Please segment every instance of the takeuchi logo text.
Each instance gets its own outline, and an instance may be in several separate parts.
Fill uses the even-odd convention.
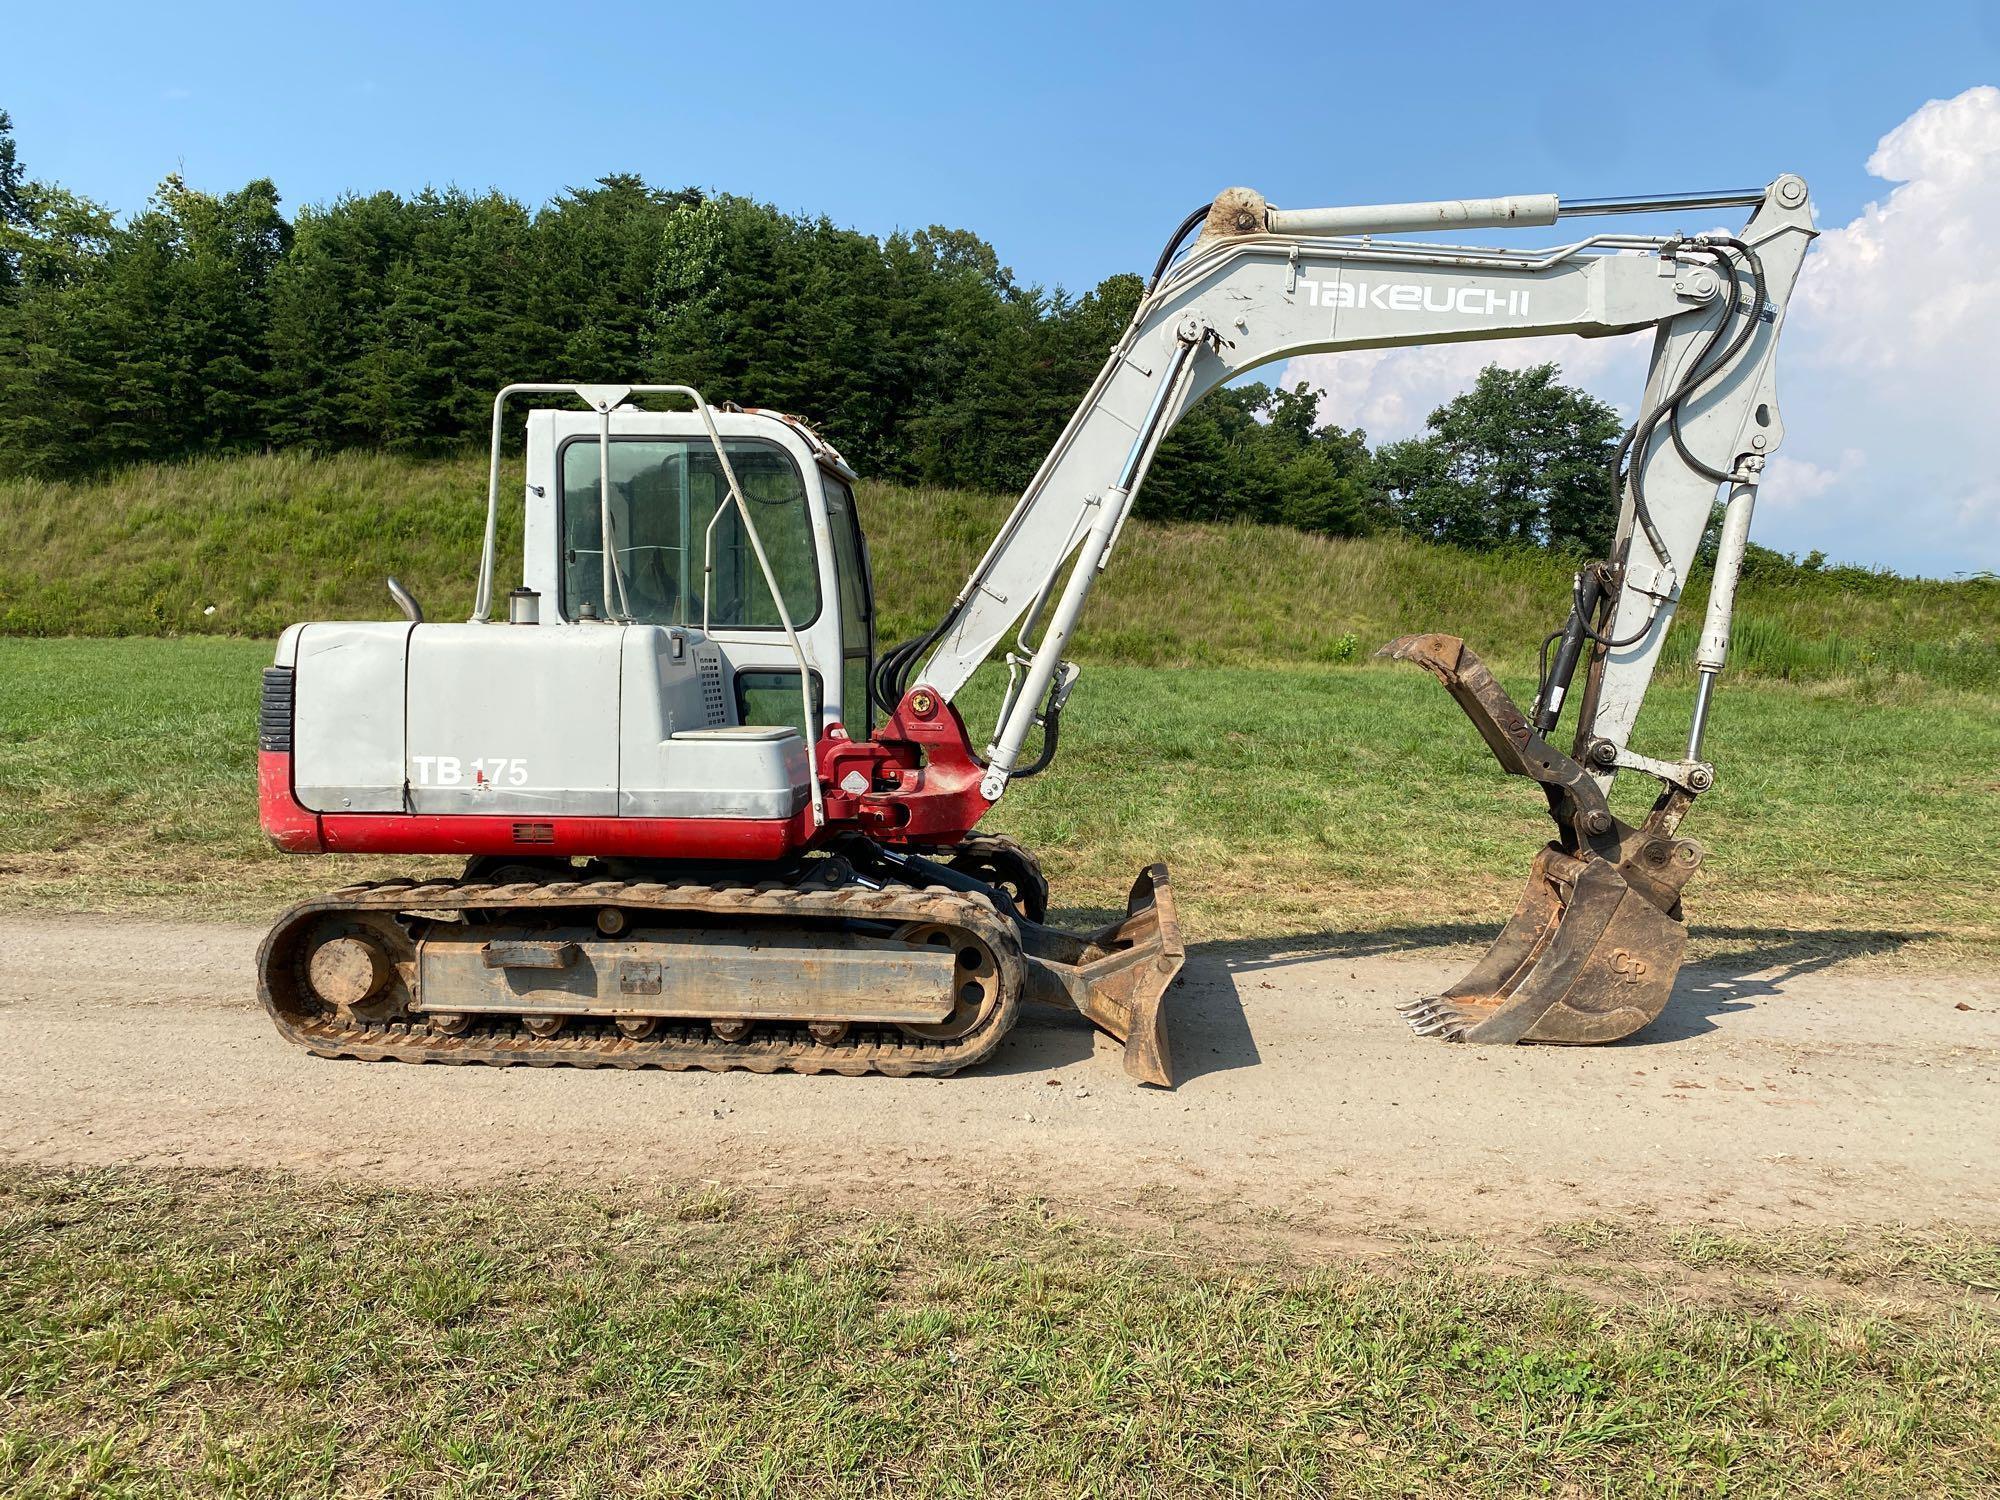
[[[1530,295],[1529,289],[1438,285],[1356,279],[1321,281],[1306,279],[1299,283],[1309,305],[1336,309],[1370,307],[1386,311],[1448,313],[1522,318],[1528,315]]]

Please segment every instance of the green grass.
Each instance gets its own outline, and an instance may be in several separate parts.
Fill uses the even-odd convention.
[[[706,1189],[397,1193],[256,1177],[0,1174],[0,1483],[9,1495],[674,1495],[1287,1494],[1981,1495],[2000,1487],[2000,1330],[1990,1296],[1956,1268],[1992,1265],[1993,1247],[1969,1247],[1886,1295],[1810,1290],[1755,1268],[1704,1281],[1686,1259],[1636,1267],[1628,1243],[1589,1249],[1558,1233],[1547,1272],[1494,1274],[1458,1245],[1410,1246],[1389,1257],[1219,1260],[1193,1239],[1113,1239],[1020,1205],[971,1218],[774,1213]]]
[[[1601,1219],[1557,1226],[1518,1252],[1446,1237],[1355,1260],[1302,1242],[1289,1226],[1200,1216],[1110,1236],[1014,1203],[954,1218],[760,1207],[714,1184],[420,1194],[267,1177],[0,1171],[0,1491],[9,1495],[652,1494],[1989,1494],[2000,1490],[2000,1245],[1969,1231],[1770,1233]],[[1563,563],[1249,528],[1134,526],[1076,645],[1085,667],[1055,769],[1014,788],[994,819],[1045,853],[1068,921],[1117,905],[1137,865],[1170,861],[1190,938],[1391,946],[1489,936],[1548,829],[1533,788],[1505,777],[1430,679],[1364,659],[1378,641],[1412,628],[1461,628],[1518,689],[1568,587]],[[79,484],[1,483],[0,630],[0,642],[0,905],[255,918],[330,883],[423,865],[276,856],[255,828],[254,707],[267,636],[294,619],[383,616],[393,570],[443,619],[468,609],[484,478],[478,463],[350,455],[194,462]],[[1712,852],[1689,897],[1697,954],[1756,953],[1761,967],[1853,954],[1923,963],[2000,957],[2000,585],[1846,577],[1750,580],[1709,746],[1722,775],[1688,827]],[[987,541],[1004,500],[864,487],[888,639],[928,626]],[[1641,747],[1677,743],[1690,700],[1683,625],[1641,724]]]
[[[142,467],[90,481],[0,480],[0,510],[10,543],[0,560],[0,634],[100,636],[195,633],[269,637],[297,619],[383,617],[391,613],[381,580],[391,572],[410,584],[436,619],[469,613],[486,489],[483,457],[428,461],[352,452],[330,457],[288,454]],[[1160,526],[1133,524],[1076,641],[1081,661],[1125,665],[1286,665],[1338,662],[1409,630],[1453,629],[1499,660],[1522,665],[1565,609],[1571,564],[1541,553],[1476,555],[1390,538],[1335,540],[1251,525]],[[2000,580],[1905,581],[1846,570],[1748,577],[1742,592],[1732,670],[1739,675],[1820,679],[1917,677],[1946,686],[2000,689]],[[934,622],[984,549],[1011,502],[1001,497],[864,485],[859,496],[873,546],[885,641],[917,633]],[[1668,667],[1687,662],[1692,625],[1670,637]],[[518,555],[518,511],[505,509],[503,557]],[[1705,594],[1695,579],[1682,612],[1697,621]]]
[[[1266,527],[1134,525],[1087,616],[1074,653],[1087,666],[1058,767],[1013,792],[997,820],[1047,851],[1069,905],[1111,907],[1134,866],[1163,854],[1176,865],[1193,930],[1209,937],[1308,934],[1330,928],[1467,933],[1500,918],[1543,827],[1532,790],[1499,777],[1446,698],[1416,673],[1368,666],[1367,652],[1395,633],[1447,624],[1464,631],[1521,689],[1539,634],[1563,609],[1568,564],[1543,554],[1474,555],[1387,538],[1340,542]],[[97,481],[0,483],[12,543],[0,565],[0,857],[12,873],[0,902],[260,915],[328,878],[316,863],[271,856],[253,827],[250,729],[261,635],[296,619],[385,615],[381,575],[394,570],[444,619],[468,609],[485,477],[479,461],[289,454],[136,468]],[[1689,903],[1706,929],[1840,929],[1851,947],[1920,953],[1992,948],[2000,931],[1982,894],[1994,888],[2000,581],[1903,581],[1845,570],[1747,579],[1728,684],[1710,745],[1723,777],[1690,826],[1714,851]],[[890,640],[930,623],[983,548],[1008,503],[998,497],[869,486],[862,493]],[[1672,634],[1640,742],[1670,751],[1687,713],[1689,623]],[[992,704],[991,684],[974,684],[971,717]],[[5,641],[6,633],[126,639]]]
[[[1448,696],[1415,669],[1369,663],[1319,668],[1087,668],[1066,721],[1063,752],[1051,772],[1013,787],[992,822],[1025,838],[1049,860],[1060,906],[1096,910],[1118,905],[1136,868],[1162,856],[1173,866],[1189,936],[1197,940],[1373,933],[1385,941],[1473,940],[1502,919],[1548,826],[1533,787],[1502,775]],[[2000,925],[1989,897],[2000,881],[2000,721],[1988,696],[1898,689],[1875,694],[1743,682],[1719,697],[1711,746],[1722,776],[1686,828],[1713,850],[1688,899],[1698,941],[1928,960],[2000,953]],[[262,643],[198,639],[0,642],[0,904],[267,918],[284,901],[393,865],[277,856],[256,830],[253,721]],[[1663,739],[1680,734],[1691,690],[1669,680],[1649,705]]]

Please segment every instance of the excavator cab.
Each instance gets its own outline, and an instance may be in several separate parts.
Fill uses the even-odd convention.
[[[736,723],[789,726],[815,741],[823,724],[841,723],[851,736],[866,737],[870,720],[867,684],[874,653],[874,596],[852,488],[856,478],[837,452],[797,419],[762,411],[717,413],[720,453],[693,412],[646,412],[630,407],[611,413],[608,464],[600,460],[601,424],[590,412],[538,409],[527,420],[528,520],[523,573],[526,587],[541,595],[541,614],[552,621],[622,621],[704,634],[727,657],[726,707]],[[747,505],[748,518],[731,502],[731,474]],[[809,686],[812,722],[800,687],[801,655]],[[771,570],[768,580],[752,539],[753,528]],[[787,618],[803,652],[795,654],[786,635]],[[612,540],[609,566],[604,537],[608,523]]]
[[[574,858],[779,859],[805,851],[822,827],[812,750],[831,725],[866,734],[874,614],[848,468],[801,423],[761,412],[715,412],[715,438],[694,412],[646,412],[618,402],[607,412],[537,408],[526,419],[522,577],[501,620],[486,605],[468,622],[430,622],[412,602],[401,621],[313,622],[287,630],[266,687],[287,701],[291,806],[266,807],[294,848],[417,854],[444,846],[492,861],[527,862]]]

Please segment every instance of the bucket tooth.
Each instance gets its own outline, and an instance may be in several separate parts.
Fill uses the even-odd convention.
[[[1424,1010],[1405,1017],[1415,1035],[1424,1037],[1441,1036],[1448,1040],[1462,1040],[1466,1025],[1466,1018],[1453,1007],[1438,1003]]]
[[[1174,1081],[1170,1045],[1163,1000],[1186,959],[1166,865],[1155,863],[1142,871],[1129,892],[1126,918],[1086,936],[1021,921],[1019,925],[1030,971],[1029,999],[1072,1007],[1123,1045],[1125,1072],[1140,1082],[1170,1087]]]
[[[1420,1034],[1428,1035],[1449,1027],[1463,1024],[1463,1017],[1453,1009],[1435,1006],[1407,1018],[1408,1024]]]

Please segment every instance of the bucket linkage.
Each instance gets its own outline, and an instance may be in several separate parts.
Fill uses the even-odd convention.
[[[1521,713],[1478,656],[1455,635],[1428,634],[1399,637],[1378,654],[1417,664],[1438,678],[1471,719],[1505,770],[1541,784],[1560,834],[1537,854],[1517,909],[1481,961],[1451,989],[1399,1007],[1417,1034],[1467,1042],[1593,1044],[1615,1041],[1642,1028],[1661,1014],[1685,954],[1686,937],[1680,893],[1703,859],[1701,845],[1674,833],[1693,798],[1689,789],[1669,784],[1637,828],[1614,816],[1597,781],[1580,763],[1554,748]]]

